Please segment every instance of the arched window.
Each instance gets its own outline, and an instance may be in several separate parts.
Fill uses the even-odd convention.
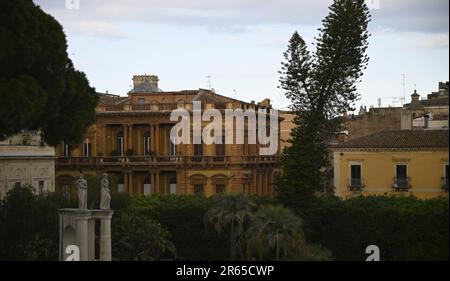
[[[205,189],[207,185],[207,177],[203,175],[197,174],[196,175],[192,175],[190,178],[190,180],[192,191],[193,194],[199,196],[204,196],[205,192]]]
[[[215,193],[222,193],[227,191],[228,183],[228,178],[226,175],[218,174],[220,175],[216,175],[211,178],[213,184],[214,190],[215,188]]]

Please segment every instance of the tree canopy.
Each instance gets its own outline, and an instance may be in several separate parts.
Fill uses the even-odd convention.
[[[67,143],[77,143],[81,141],[86,127],[94,122],[95,114],[95,108],[98,98],[94,88],[90,87],[89,82],[84,73],[76,70],[67,53],[67,41],[61,25],[51,16],[44,12],[30,0],[20,0],[12,1],[0,0],[0,94],[1,98],[0,109],[0,139],[4,139],[24,129],[41,130],[44,141],[53,146],[63,140]]]
[[[366,53],[369,38],[368,27],[371,17],[367,6],[364,0],[335,0],[331,6],[329,14],[323,21],[323,27],[319,29],[319,35],[316,39],[316,49],[314,53],[309,52],[306,43],[298,32],[294,33],[289,42],[288,49],[284,54],[285,60],[280,71],[280,86],[285,92],[286,97],[292,101],[291,110],[297,115],[294,119],[294,128],[291,133],[290,146],[283,153],[283,176],[279,178],[277,186],[280,198],[286,206],[297,207],[301,205],[305,206],[309,204],[315,191],[322,189],[325,174],[329,165],[328,145],[333,136],[340,128],[340,122],[339,115],[352,109],[354,103],[359,97],[356,87],[368,63],[369,58]]]

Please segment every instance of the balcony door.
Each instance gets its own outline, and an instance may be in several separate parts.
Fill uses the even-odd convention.
[[[407,178],[407,165],[405,164],[397,164],[396,167],[396,178],[400,180],[406,180]]]
[[[92,145],[90,141],[90,139],[86,139],[83,144],[83,156],[86,157],[90,157],[92,153]]]
[[[124,156],[124,138],[123,134],[119,134],[117,138],[117,145],[116,150],[117,152],[117,156]]]
[[[357,188],[363,187],[362,186],[362,169],[361,164],[351,164],[350,167],[350,187]]]
[[[395,187],[398,188],[405,189],[409,187],[408,174],[408,168],[406,164],[396,164],[396,168]]]
[[[144,140],[143,138],[144,148],[144,155],[150,155],[151,153],[151,141],[150,132],[146,131],[144,134]]]

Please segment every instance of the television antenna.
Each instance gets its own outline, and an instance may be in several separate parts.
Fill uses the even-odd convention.
[[[212,89],[211,84],[211,75],[207,75],[209,76],[206,76],[207,80],[208,81],[206,81],[208,85],[208,89],[211,90]]]

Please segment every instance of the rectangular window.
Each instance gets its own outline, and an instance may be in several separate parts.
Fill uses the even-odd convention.
[[[151,149],[151,140],[150,136],[145,136],[144,139],[144,155],[150,155]]]
[[[39,181],[38,184],[38,194],[43,194],[45,191],[45,181]]]
[[[203,145],[201,144],[194,144],[194,155],[197,156],[203,156]]]
[[[70,154],[69,145],[67,144],[63,141],[61,143],[62,157],[70,157]]]
[[[116,147],[118,155],[116,156],[123,156],[124,154],[124,137],[118,137],[117,140],[117,149]]]
[[[68,200],[70,200],[70,187],[68,185],[64,185],[63,188],[63,197]]]
[[[176,139],[174,138],[170,138],[169,136],[169,155],[171,156],[175,156],[176,154],[176,143],[175,145]]]
[[[197,195],[203,195],[204,191],[204,185],[202,184],[195,184],[194,187],[194,194]]]
[[[138,109],[141,110],[145,110],[145,99],[143,98],[139,98],[138,101]]]
[[[226,191],[226,187],[225,184],[216,184],[216,193],[224,193]]]
[[[22,183],[20,182],[15,182],[14,187],[15,188],[20,188],[22,185]]]
[[[86,157],[90,157],[91,155],[91,144],[87,139],[83,144],[83,156]]]
[[[397,165],[396,166],[396,177],[397,179],[401,179],[403,180],[407,179],[407,165],[403,164],[399,164]]]
[[[409,188],[410,187],[408,178],[407,165],[405,164],[397,164],[396,167],[396,174],[394,186],[395,189],[405,190]]]
[[[176,189],[177,185],[176,176],[173,176],[169,178],[169,188],[170,194],[176,194]]]
[[[350,183],[351,187],[362,187],[362,172],[361,165],[359,164],[352,164],[350,167],[350,173],[351,173],[350,177],[351,181]]]
[[[203,151],[203,144],[194,144],[194,157],[192,159],[193,162],[200,162],[202,161]]]
[[[449,164],[446,164],[445,167],[445,178],[448,183],[449,175]]]
[[[151,184],[147,183],[145,183],[144,186],[144,195],[146,196],[151,195]]]

